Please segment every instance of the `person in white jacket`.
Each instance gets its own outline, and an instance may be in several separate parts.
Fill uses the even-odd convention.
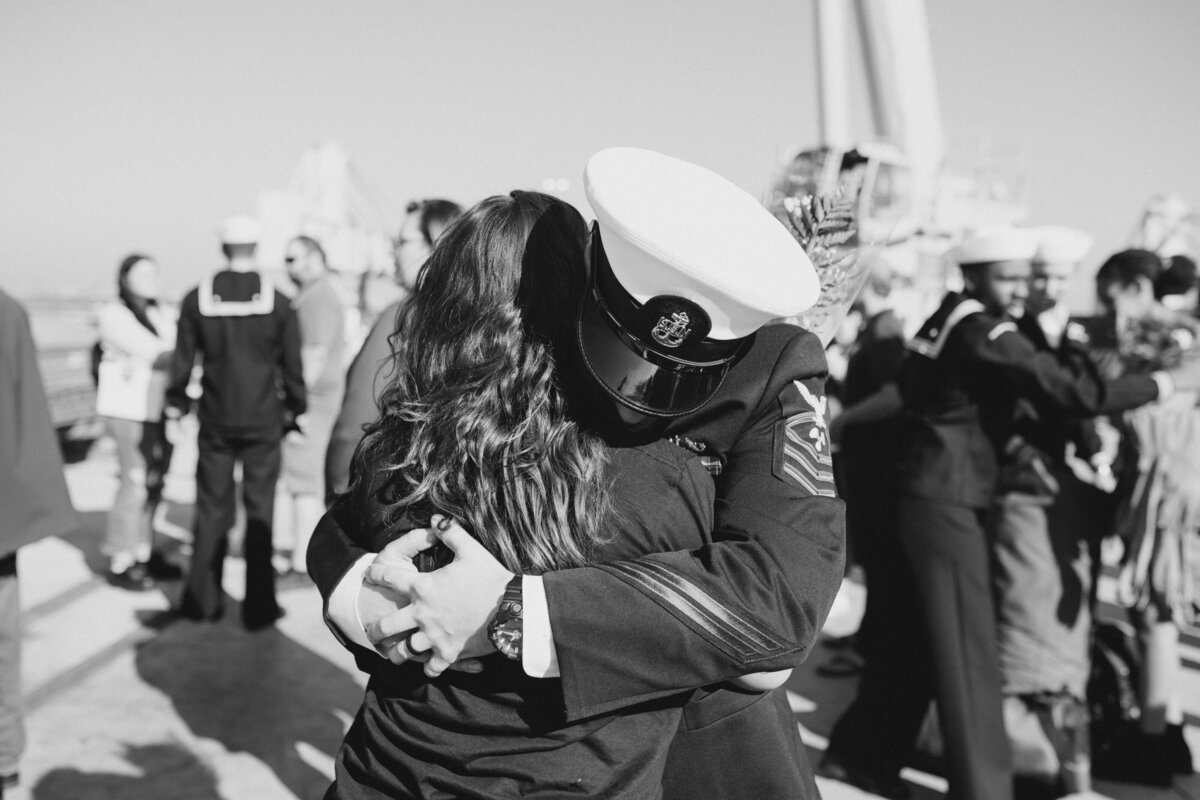
[[[139,590],[151,588],[155,578],[179,578],[180,570],[152,551],[153,538],[152,519],[159,500],[171,450],[164,434],[163,409],[167,366],[175,344],[175,320],[158,303],[160,276],[159,264],[147,256],[133,253],[122,260],[117,273],[118,298],[104,305],[97,314],[101,354],[97,380],[97,412],[105,419],[107,431],[115,441],[119,472],[119,487],[108,517],[102,550],[109,559],[109,581],[125,588]]]

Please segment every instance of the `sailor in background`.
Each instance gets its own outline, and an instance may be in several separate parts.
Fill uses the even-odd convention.
[[[1000,456],[1013,431],[1016,405],[1022,400],[1045,414],[1077,417],[1134,407],[1200,381],[1200,366],[1104,382],[1095,373],[1064,368],[1052,353],[1041,352],[1016,327],[1026,299],[1037,242],[1031,231],[1001,227],[970,234],[952,254],[963,273],[965,291],[949,293],[912,340],[899,383],[903,405],[900,436],[898,530],[916,588],[911,604],[910,648],[894,648],[867,666],[856,701],[836,725],[822,772],[892,797],[908,796],[898,772],[909,757],[930,699],[937,698],[951,796],[964,800],[1006,800],[1012,797],[1012,755],[1003,722],[995,616],[985,527],[996,490]]]
[[[187,387],[197,359],[203,370],[198,408],[199,428],[193,558],[179,607],[180,615],[197,620],[216,620],[223,615],[222,570],[235,513],[234,462],[241,461],[246,528],[243,552],[246,563],[246,586],[241,619],[248,630],[271,626],[281,613],[276,601],[272,555],[273,502],[280,469],[280,442],[286,430],[301,429],[306,403],[297,318],[287,298],[276,290],[268,277],[256,271],[257,222],[249,217],[227,219],[219,232],[228,267],[206,279],[183,298],[167,393],[168,434],[177,439],[180,418],[192,410]]]
[[[1003,448],[997,496],[989,529],[997,605],[998,636],[1005,723],[1014,753],[1014,767],[1019,777],[1071,791],[1086,791],[1090,769],[1070,749],[1085,724],[1093,569],[1092,555],[1101,537],[1112,531],[1116,497],[1096,487],[1104,479],[1107,453],[1098,448],[1089,464],[1082,441],[1093,436],[1103,422],[1070,420],[1024,400],[1017,403],[1013,433]],[[1084,346],[1069,333],[1069,311],[1065,302],[1072,281],[1091,245],[1091,236],[1072,228],[1047,226],[1034,229],[1036,245],[1028,297],[1016,327],[1040,352],[1053,354],[1061,365],[1075,372],[1098,374]],[[1086,483],[1075,475],[1091,477]]]

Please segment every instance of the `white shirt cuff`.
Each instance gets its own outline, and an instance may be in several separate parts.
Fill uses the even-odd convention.
[[[327,609],[329,617],[348,640],[375,652],[375,648],[368,638],[363,624],[358,613],[357,603],[358,593],[363,583],[365,571],[375,559],[376,554],[370,553],[360,557],[345,574],[330,596]]]
[[[1174,381],[1169,373],[1162,371],[1156,371],[1150,374],[1158,386],[1158,400],[1164,400],[1170,397],[1174,394],[1176,389]]]
[[[554,644],[545,592],[541,576],[526,575],[522,577],[522,603],[523,607],[522,636],[522,666],[525,673],[532,678],[546,678],[559,677],[560,673]]]

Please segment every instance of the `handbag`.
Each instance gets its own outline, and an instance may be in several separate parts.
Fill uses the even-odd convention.
[[[99,364],[96,400],[96,413],[102,416],[139,421],[160,421],[163,412],[167,377],[165,372],[152,369],[150,364],[126,360],[104,360]]]

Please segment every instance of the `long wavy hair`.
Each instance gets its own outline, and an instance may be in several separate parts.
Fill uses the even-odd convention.
[[[554,353],[565,342],[587,279],[583,250],[587,227],[574,208],[550,196],[532,192],[515,192],[481,201],[448,228],[436,244],[422,272],[417,290],[406,300],[393,335],[393,372],[381,396],[381,417],[369,427],[353,458],[351,491],[365,493],[383,507],[383,522],[389,525],[402,515],[423,525],[434,512],[455,518],[510,570],[530,575],[589,563],[611,512],[603,444],[571,420]]]

